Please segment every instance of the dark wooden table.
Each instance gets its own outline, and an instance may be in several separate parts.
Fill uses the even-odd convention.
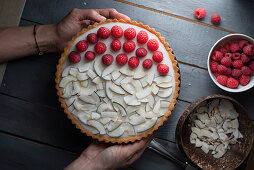
[[[254,37],[254,1],[246,0],[230,0],[224,1],[218,0],[194,1],[174,0],[114,0],[66,0],[62,1],[58,0],[27,0],[19,26],[25,26],[37,24],[49,24],[58,22],[73,8],[115,8],[119,11],[128,15],[131,19],[148,25],[154,28],[162,34],[173,50],[177,58],[181,72],[181,90],[179,100],[173,113],[168,120],[159,130],[156,135],[157,140],[164,144],[167,148],[184,160],[182,154],[177,150],[175,142],[175,130],[178,119],[190,103],[203,96],[217,93],[227,95],[232,97],[239,101],[247,110],[253,121],[254,119],[254,87],[247,92],[236,94],[232,94],[221,90],[213,83],[208,74],[206,62],[208,53],[213,44],[220,38],[225,35],[236,32],[245,34]],[[58,101],[54,81],[57,61],[60,56],[59,54],[47,54],[43,56],[29,56],[25,58],[8,63],[0,90],[0,169],[62,169],[75,159],[89,144],[92,140],[74,127],[63,112]],[[131,167],[137,169],[181,169],[177,165],[155,154],[147,149],[142,156]],[[193,16],[193,12],[197,7],[202,7],[206,9],[207,13],[206,17],[201,21],[197,21]],[[218,27],[210,24],[210,16],[214,13],[219,13],[223,19],[221,23]]]

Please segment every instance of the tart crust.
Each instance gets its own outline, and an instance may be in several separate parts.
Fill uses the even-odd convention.
[[[177,99],[179,95],[180,85],[180,83],[179,76],[180,78],[179,69],[177,65],[178,62],[175,60],[175,56],[172,52],[172,50],[167,42],[165,42],[165,38],[161,36],[159,32],[156,32],[154,28],[151,28],[147,25],[142,24],[144,23],[138,23],[135,21],[127,21],[120,19],[122,20],[113,19],[115,20],[108,20],[97,23],[92,24],[94,25],[89,25],[88,27],[83,29],[73,37],[71,41],[69,41],[67,47],[66,46],[61,56],[61,57],[58,62],[58,65],[56,66],[57,70],[55,74],[56,75],[56,79],[55,79],[58,98],[62,108],[64,109],[64,111],[67,115],[67,116],[77,128],[81,130],[81,132],[87,134],[85,135],[90,136],[94,139],[96,139],[99,141],[103,141],[107,143],[111,142],[112,143],[119,143],[117,144],[133,142],[145,138],[149,135],[153,134],[154,131],[158,130],[159,127],[163,125],[163,123],[167,120],[174,108],[176,103],[177,103]],[[99,26],[107,23],[111,23],[112,22],[119,22],[133,25],[138,26],[156,35],[160,41],[164,46],[172,63],[173,68],[174,72],[175,84],[175,90],[173,93],[173,97],[167,112],[164,115],[161,120],[150,129],[143,134],[138,135],[125,138],[116,138],[104,137],[99,135],[95,135],[90,132],[82,127],[79,123],[74,117],[68,110],[68,108],[64,100],[61,96],[63,95],[60,87],[59,86],[62,77],[61,76],[63,68],[63,65],[68,56],[69,51],[73,44],[76,38],[90,30]]]

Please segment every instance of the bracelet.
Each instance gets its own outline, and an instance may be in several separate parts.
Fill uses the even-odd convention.
[[[36,48],[38,52],[39,55],[43,55],[44,53],[41,51],[40,50],[37,42],[36,35],[36,25],[34,25],[33,29],[33,33],[36,46]]]

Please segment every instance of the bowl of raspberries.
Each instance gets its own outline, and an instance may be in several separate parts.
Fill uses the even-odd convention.
[[[248,90],[254,86],[254,42],[253,38],[243,34],[230,34],[223,37],[216,42],[213,46],[209,53],[207,62],[209,75],[217,86],[226,91],[233,92],[242,92]]]

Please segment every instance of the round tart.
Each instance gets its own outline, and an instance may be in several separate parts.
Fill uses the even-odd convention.
[[[105,21],[91,25],[84,29],[75,36],[72,39],[64,50],[57,66],[56,79],[56,83],[57,93],[62,106],[69,119],[84,133],[100,141],[115,143],[127,143],[142,139],[157,130],[170,115],[177,101],[180,83],[177,62],[168,44],[160,34],[148,26],[141,23],[121,20],[107,20]]]

